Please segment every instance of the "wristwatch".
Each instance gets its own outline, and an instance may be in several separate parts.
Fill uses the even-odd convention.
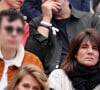
[[[52,29],[52,24],[48,22],[44,21],[41,21],[40,24],[40,26],[42,26],[49,29]]]
[[[49,29],[50,30],[52,30],[54,36],[55,35],[56,37],[56,32],[59,32],[59,29],[55,27],[50,23],[45,21],[41,21],[40,24],[40,26],[42,26]]]

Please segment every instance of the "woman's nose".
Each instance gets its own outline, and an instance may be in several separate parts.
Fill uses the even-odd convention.
[[[89,53],[93,53],[93,49],[91,48],[90,48],[86,51]]]

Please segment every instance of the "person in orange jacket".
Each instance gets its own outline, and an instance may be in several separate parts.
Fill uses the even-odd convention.
[[[21,41],[23,37],[24,33],[24,27],[25,21],[22,14],[18,11],[14,9],[10,9],[6,10],[2,10],[0,13],[0,90],[4,90],[4,89],[6,86],[13,78],[19,69],[23,64],[32,64],[36,65],[41,68],[42,72],[43,71],[43,67],[42,64],[37,56],[26,51],[24,51],[24,47],[21,45]]]

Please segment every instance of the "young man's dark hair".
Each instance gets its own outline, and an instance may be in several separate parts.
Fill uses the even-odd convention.
[[[0,12],[0,25],[3,18],[4,17],[8,17],[8,21],[11,22],[15,20],[20,19],[23,25],[25,24],[25,21],[23,16],[20,12],[15,9],[6,9],[8,10],[4,10]]]

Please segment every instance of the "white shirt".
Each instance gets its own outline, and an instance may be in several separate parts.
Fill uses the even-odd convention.
[[[8,84],[7,75],[8,67],[13,65],[13,59],[11,60],[7,60],[3,61],[5,62],[5,64],[2,77],[0,83],[0,90],[4,90],[4,89],[7,85]]]
[[[75,90],[73,87],[72,83],[68,77],[62,69],[57,69],[52,72],[51,73],[49,76],[48,80],[49,82],[49,87],[55,90]]]

